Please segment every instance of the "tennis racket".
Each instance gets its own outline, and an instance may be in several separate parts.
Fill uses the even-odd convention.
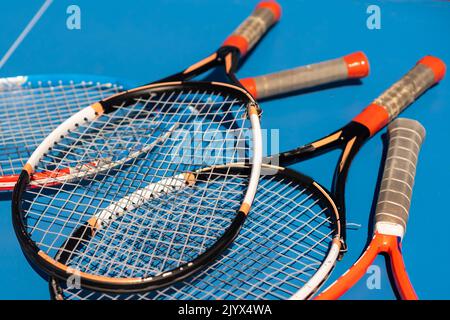
[[[12,191],[21,171],[31,154],[48,134],[60,124],[76,112],[100,100],[122,91],[136,87],[136,83],[129,80],[91,75],[73,74],[56,74],[54,75],[37,75],[9,77],[0,79],[0,150],[0,191]],[[255,98],[262,99],[293,90],[289,88],[303,89],[327,83],[346,80],[350,78],[360,78],[367,75],[368,67],[367,59],[360,51],[342,57],[277,73],[277,77],[270,75],[244,79],[240,80],[243,85]],[[31,179],[30,185],[39,185],[58,182],[53,178],[58,177],[59,181],[72,178],[77,171],[67,168],[58,172],[34,173]],[[98,166],[85,166],[86,170],[103,170]]]
[[[259,108],[254,99],[237,81],[234,75],[239,56],[248,50],[242,46],[244,39],[250,48],[268,27],[279,18],[279,6],[272,2],[264,2],[257,7],[253,14],[217,52],[183,71],[153,84],[115,95],[82,110],[64,122],[39,145],[25,166],[15,187],[13,198],[17,234],[29,259],[44,271],[63,279],[79,273],[84,287],[121,292],[130,292],[155,289],[183,279],[203,268],[231,244],[244,222],[254,197],[261,167],[262,145],[259,121]],[[240,189],[240,205],[228,201],[237,190],[229,189],[228,174],[209,165],[233,162],[240,158],[252,160],[246,187]],[[186,81],[216,66],[223,66],[230,83]],[[34,186],[29,183],[35,172],[48,174],[48,180],[42,185]],[[69,170],[73,178],[60,180],[60,173]],[[115,252],[103,251],[113,243],[116,248]],[[149,241],[136,241],[136,236]]]
[[[409,215],[409,211],[419,151],[425,136],[425,130],[419,122],[408,119],[398,119],[388,126],[389,144],[375,215],[375,230],[372,240],[358,261],[333,284],[316,297],[316,299],[338,299],[359,280],[363,277],[368,268],[373,262],[378,254],[383,253],[388,254],[393,277],[398,291],[402,299],[417,300],[417,296],[407,274],[401,251],[401,242],[404,236]]]
[[[344,195],[345,181],[351,160],[365,140],[372,136],[393,119],[428,88],[440,80],[445,72],[445,65],[437,58],[426,56],[415,67],[371,104],[351,122],[338,131],[314,142],[265,160],[262,169],[271,173],[261,176],[253,209],[242,231],[224,254],[205,269],[195,274],[190,278],[163,289],[134,295],[121,296],[86,290],[80,290],[70,284],[51,279],[50,286],[53,297],[60,299],[226,299],[305,299],[311,297],[328,277],[341,253],[345,248],[345,216]],[[313,179],[293,170],[284,167],[338,148],[343,149],[336,170],[334,182],[330,192]],[[238,190],[246,181],[248,166],[243,164],[217,166],[226,172],[233,172],[233,178],[228,187]],[[240,201],[237,190],[234,197],[230,196],[228,201]],[[271,165],[277,159],[281,161],[279,165]]]

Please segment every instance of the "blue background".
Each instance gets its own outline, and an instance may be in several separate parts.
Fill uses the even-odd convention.
[[[283,17],[251,54],[238,73],[242,78],[334,58],[359,50],[364,51],[370,59],[371,73],[362,83],[311,92],[263,102],[263,127],[280,129],[281,150],[286,150],[322,136],[343,125],[415,64],[423,55],[434,54],[450,64],[450,3],[445,1],[319,1],[279,0],[283,7]],[[122,77],[145,83],[177,71],[214,51],[221,42],[252,10],[257,1],[156,0],[100,1],[55,1],[0,72],[0,76],[51,73],[84,73]],[[403,243],[405,261],[411,279],[420,297],[424,299],[450,299],[448,268],[450,262],[448,210],[450,167],[448,147],[450,110],[450,81],[448,77],[418,100],[403,116],[420,120],[427,130],[427,136],[420,156],[407,233]],[[346,270],[359,255],[366,243],[375,188],[383,150],[383,130],[365,145],[352,164],[347,185],[348,221],[362,226],[348,232],[349,252],[338,265],[330,281]],[[11,225],[10,201],[0,199],[0,299],[45,299],[49,297],[46,283],[29,265],[21,253]],[[0,8],[0,52],[5,53],[44,1],[23,1],[2,1]],[[369,290],[364,278],[344,298],[367,299],[392,299],[394,295],[386,276],[383,257],[374,262],[382,269],[381,289]],[[328,186],[337,154],[332,154],[295,166]],[[76,3],[81,9],[81,30],[68,30],[66,26],[66,7]],[[370,30],[366,27],[367,7],[376,3],[381,9],[381,30]]]

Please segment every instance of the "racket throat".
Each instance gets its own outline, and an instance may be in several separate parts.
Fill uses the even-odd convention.
[[[370,131],[365,126],[355,122],[351,122],[343,128],[340,138],[339,146],[342,150],[342,152],[336,167],[332,185],[331,192],[334,196],[336,204],[341,214],[340,218],[345,226],[346,222],[345,190],[346,182],[350,166],[354,158],[364,143],[370,136]],[[343,228],[341,235],[344,243],[346,242],[346,228]],[[344,254],[348,247],[344,244],[341,253]]]
[[[228,46],[227,46],[220,48],[217,52],[218,57],[217,59],[219,64],[221,64],[224,66],[226,74],[231,77],[235,79],[238,84],[240,82],[236,79],[234,75],[237,70],[240,57],[240,53],[238,49],[234,47]]]
[[[179,81],[186,81],[191,80],[196,77],[206,72],[211,69],[219,66],[223,66],[225,71],[226,76],[230,79],[233,84],[237,85],[242,87],[239,82],[235,75],[234,75],[238,67],[238,62],[240,57],[240,53],[238,49],[231,46],[221,47],[221,48],[206,58],[190,66],[181,72],[172,75],[158,80],[149,84],[155,83]]]
[[[345,132],[343,128],[321,139],[308,144],[290,151],[285,152],[278,155],[278,160],[281,165],[286,166],[292,165],[298,162],[314,158],[322,154],[331,150],[336,149],[342,146],[345,141]],[[270,160],[277,160],[273,156]]]
[[[386,253],[390,255],[392,254],[392,249],[395,248],[395,250],[400,250],[401,252],[401,238],[393,235],[389,235],[383,234],[376,232],[372,240],[374,244],[378,249],[379,253],[380,252]]]
[[[319,140],[317,140],[311,143],[287,152],[282,153],[278,156],[278,162],[284,166],[288,166],[296,163],[300,161],[306,160],[317,157],[326,152],[339,148],[344,150],[351,141],[356,138],[355,145],[352,149],[350,154],[345,157],[350,161],[351,161],[356,153],[362,145],[365,140],[370,136],[370,131],[362,124],[355,122],[350,122],[349,124],[327,136]],[[269,160],[277,160],[275,157],[270,157]]]

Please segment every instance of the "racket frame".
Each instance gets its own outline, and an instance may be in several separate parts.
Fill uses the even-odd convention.
[[[252,205],[259,179],[262,161],[262,134],[260,124],[260,108],[251,94],[246,91],[234,74],[238,66],[239,59],[246,54],[280,17],[281,11],[280,6],[274,1],[262,1],[256,8],[250,17],[246,19],[215,53],[192,65],[180,72],[168,77],[144,86],[118,93],[83,109],[68,119],[52,132],[36,149],[23,169],[15,186],[12,197],[13,224],[18,238],[23,250],[32,262],[45,272],[62,280],[67,279],[73,275],[79,276],[84,287],[91,289],[97,289],[120,293],[157,289],[184,279],[205,267],[207,263],[213,260],[230,245],[238,234]],[[36,245],[28,233],[21,206],[23,195],[40,158],[71,129],[82,123],[94,120],[102,115],[115,111],[114,105],[124,107],[134,102],[132,98],[150,91],[189,88],[219,89],[232,93],[236,96],[241,96],[246,103],[248,120],[250,120],[253,146],[249,181],[242,203],[230,225],[218,239],[205,251],[190,261],[154,276],[135,278],[116,278],[87,273],[75,270],[49,256]],[[230,83],[197,81],[188,81],[214,67],[222,66]],[[84,225],[79,226],[71,235],[83,235],[95,230],[96,225],[89,225],[89,221]],[[74,237],[70,236],[62,246],[72,245]],[[265,20],[253,18],[261,14],[265,16]],[[257,28],[257,33],[253,32],[252,28]]]
[[[92,121],[103,114],[115,111],[111,106],[118,105],[127,106],[117,101],[131,101],[135,96],[155,93],[159,91],[187,89],[193,88],[225,92],[236,96],[240,96],[242,101],[247,101],[248,112],[252,126],[252,137],[256,143],[261,136],[261,129],[259,125],[259,110],[253,97],[246,91],[239,86],[217,82],[197,82],[180,81],[176,82],[157,83],[126,91],[110,97],[97,104],[88,107],[80,111],[68,119],[47,137],[35,151],[21,173],[18,180],[13,193],[13,218],[18,238],[26,253],[34,263],[47,273],[62,279],[66,279],[75,273],[83,279],[83,285],[89,288],[102,288],[119,292],[128,292],[127,287],[134,291],[153,290],[181,280],[200,270],[210,261],[219,255],[236,237],[249,211],[257,187],[262,159],[262,141],[254,145],[251,169],[249,175],[250,181],[242,205],[232,223],[219,239],[207,250],[189,262],[183,264],[172,270],[159,275],[146,278],[113,278],[96,275],[74,270],[44,253],[34,242],[26,231],[26,224],[23,220],[21,205],[23,193],[28,185],[35,166],[43,155],[67,132],[77,127],[80,123]],[[75,230],[73,235],[88,234],[85,230],[90,229],[95,230],[96,225],[88,225],[80,227],[84,230]]]

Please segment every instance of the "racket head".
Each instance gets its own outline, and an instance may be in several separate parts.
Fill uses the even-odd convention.
[[[215,260],[211,265],[186,279],[169,287],[148,292],[130,295],[116,295],[71,287],[73,283],[62,282],[54,278],[50,283],[50,289],[53,297],[57,299],[142,299],[146,300],[163,299],[288,299],[297,294],[311,295],[330,273],[337,258],[341,226],[337,208],[327,190],[310,178],[296,171],[272,165],[264,164],[261,179],[251,214],[247,219],[240,233],[235,240],[219,259]],[[242,165],[224,166],[219,170],[234,172],[234,187],[245,183],[249,166]],[[326,270],[322,267],[325,261],[329,264]]]
[[[209,141],[189,141],[193,157],[186,161],[178,153],[185,140],[183,133],[191,134],[212,132],[221,138],[219,146],[223,152],[206,159],[214,164],[234,162],[239,155],[235,135],[229,135],[230,131],[238,131],[237,141],[241,141],[243,131],[250,130],[251,140],[260,137],[259,123],[257,106],[251,95],[241,88],[230,84],[199,82],[176,82],[149,85],[115,95],[82,110],[61,124],[34,152],[21,174],[13,195],[14,219],[19,239],[30,259],[48,273],[64,279],[76,274],[81,275],[83,286],[114,291],[135,291],[167,285],[171,281],[178,281],[201,268],[230,244],[238,232],[250,207],[249,196],[254,197],[260,166],[249,172],[246,187],[240,187],[238,195],[228,193],[228,181],[232,174],[213,175],[214,184],[200,180],[191,187],[189,177],[198,171],[204,171],[207,166],[202,152],[197,160],[195,151],[200,147],[208,148]],[[48,176],[43,185],[33,180],[33,171]],[[137,243],[131,239],[142,232],[147,234],[150,240]],[[251,149],[256,162],[261,155],[261,149]],[[101,246],[115,243],[116,254]],[[139,204],[132,198],[132,194],[143,201]],[[229,203],[230,197],[239,197],[235,202]],[[106,259],[110,262],[105,265],[99,262]],[[250,152],[248,146],[243,147],[244,152]],[[249,153],[243,155],[243,159],[249,159]],[[61,255],[59,250],[65,251],[67,255]],[[132,255],[139,251],[138,258]]]
[[[122,91],[137,86],[133,81],[117,78],[83,74],[43,74],[41,75],[29,75],[0,78],[0,115],[2,119],[0,126],[0,191],[11,191],[14,186],[23,167],[33,151],[39,144],[52,130],[69,117],[76,112],[95,102]]]

